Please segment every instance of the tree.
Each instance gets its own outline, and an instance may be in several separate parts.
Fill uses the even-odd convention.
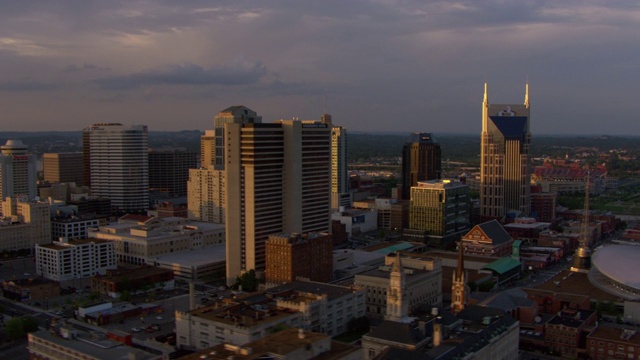
[[[258,281],[255,272],[252,268],[250,271],[246,272],[240,276],[238,276],[234,285],[235,288],[240,288],[244,291],[251,292],[256,291],[258,286]]]
[[[12,340],[16,340],[22,338],[25,334],[39,330],[38,329],[38,324],[36,320],[29,316],[22,317],[16,317],[9,320],[6,324],[4,328],[4,332],[8,338]]]
[[[348,331],[351,332],[364,332],[369,331],[370,327],[370,323],[368,318],[365,316],[361,316],[363,317],[355,318],[356,317],[352,318],[351,319],[348,323]]]
[[[123,301],[127,302],[131,301],[132,297],[130,292],[127,290],[126,290],[122,292],[120,296],[120,300]]]
[[[96,292],[91,292],[88,297],[91,302],[95,302],[100,297],[100,293]]]

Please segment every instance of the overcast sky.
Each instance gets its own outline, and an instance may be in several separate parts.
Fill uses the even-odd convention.
[[[261,114],[266,122],[283,118],[318,119],[325,110],[333,115],[334,122],[353,131],[389,132],[480,133],[484,81],[488,82],[490,103],[523,103],[526,79],[530,83],[531,131],[535,134],[613,134],[640,135],[640,8],[638,1],[526,0],[413,1],[299,0],[283,1],[6,1],[0,12],[0,132],[26,130],[79,130],[97,121],[148,125],[150,130],[212,129],[212,116],[230,105],[245,105]]]

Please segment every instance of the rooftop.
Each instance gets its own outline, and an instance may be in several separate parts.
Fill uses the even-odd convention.
[[[218,244],[194,250],[183,251],[172,253],[155,258],[155,260],[161,263],[187,264],[195,267],[222,261],[226,261],[226,249],[225,244]]]
[[[611,245],[609,246],[603,246],[593,253],[592,258],[592,265],[599,270],[603,274],[613,280],[633,288],[640,290],[640,273],[628,270],[637,268],[637,262],[640,257],[640,246],[630,245]]]

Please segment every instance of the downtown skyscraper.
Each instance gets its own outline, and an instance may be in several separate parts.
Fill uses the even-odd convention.
[[[525,90],[525,99],[523,104],[490,104],[488,98],[487,84],[485,83],[482,111],[480,196],[480,214],[483,221],[494,219],[503,219],[509,211],[514,210],[527,217],[530,212],[530,184],[531,170],[529,153],[531,140],[530,127],[530,112],[528,90],[528,83]]]
[[[83,129],[83,156],[86,175],[85,179],[89,179],[92,195],[111,199],[111,205],[121,212],[141,211],[149,208],[148,141],[148,130],[146,125],[136,125],[126,126],[119,123],[99,123]]]
[[[402,198],[406,200],[410,200],[411,187],[417,186],[419,181],[423,181],[440,179],[441,175],[441,148],[430,133],[412,133],[407,141],[403,146],[402,153]]]
[[[28,147],[19,140],[8,140],[5,145],[0,146],[0,202],[5,200],[6,197],[19,196],[24,196],[28,199],[34,199],[37,195],[37,177],[36,156],[27,152]]]
[[[321,117],[321,123],[328,124],[331,129],[331,205],[333,209],[340,209],[340,207],[351,207],[352,199],[352,195],[349,189],[348,159],[347,155],[348,145],[348,138],[347,129],[341,126],[334,125],[332,122],[332,115],[324,113]]]
[[[224,128],[225,143],[223,157],[225,169],[227,273],[227,283],[232,283],[238,275],[253,269],[260,275],[265,271],[266,242],[271,234],[290,233],[330,232],[331,158],[331,125],[317,121],[302,121],[296,120],[281,120],[275,123],[225,123]]]

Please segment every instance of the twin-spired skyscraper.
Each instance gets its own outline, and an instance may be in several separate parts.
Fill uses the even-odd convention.
[[[531,138],[529,127],[530,117],[528,83],[525,90],[525,99],[523,104],[490,104],[488,98],[487,84],[485,83],[482,111],[481,154],[480,205],[480,212],[482,220],[501,219],[511,210],[519,211],[523,216],[528,216],[530,211],[530,181],[531,171],[529,154]]]

